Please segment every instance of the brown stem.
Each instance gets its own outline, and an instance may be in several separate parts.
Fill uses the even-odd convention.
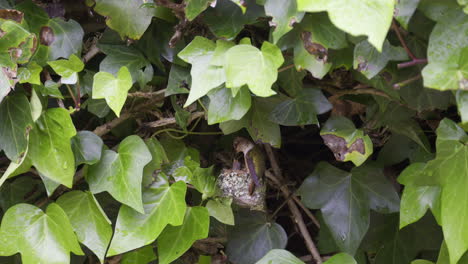
[[[314,259],[316,264],[322,264],[322,260],[319,252],[313,241],[311,236],[304,221],[301,213],[293,199],[288,200],[288,205],[291,212],[293,216],[294,220],[298,227],[304,239],[307,248],[312,255]],[[265,175],[275,183],[281,191],[283,195],[286,199],[292,195],[286,184],[281,173],[281,170],[277,162],[272,148],[269,144],[264,144],[274,174],[269,171],[265,171]]]
[[[320,86],[320,88],[330,93],[334,98],[338,98],[345,95],[352,94],[368,94],[380,96],[390,99],[389,95],[388,95],[384,92],[373,88],[369,88],[349,89],[343,89],[345,90],[338,89],[328,85],[322,85],[324,86]]]
[[[392,22],[392,28],[395,32],[401,44],[410,58],[413,60],[416,60],[417,58],[415,56],[408,47],[405,41],[402,36],[399,28],[394,19]]]
[[[84,63],[85,63],[89,62],[92,58],[100,52],[100,50],[96,45],[92,45],[91,47],[83,57],[82,59]]]
[[[405,86],[413,82],[422,78],[422,76],[423,75],[419,74],[406,80],[395,84],[393,86],[394,89],[400,89],[400,88]]]
[[[412,59],[414,60],[410,60],[412,61],[397,64],[397,68],[399,69],[413,66],[421,64],[425,64],[429,61],[426,59]]]
[[[120,116],[120,117],[114,119],[109,122],[97,127],[93,132],[100,137],[110,132],[113,128],[117,126],[132,116],[131,114],[127,112],[128,113],[122,113]]]
[[[138,92],[128,93],[127,97],[135,97],[148,98],[152,98],[157,96],[164,95],[166,89],[161,89],[163,90],[160,90],[152,92]]]
[[[79,103],[76,98],[71,88],[68,84],[65,84],[65,86],[66,86],[69,93],[75,105],[75,109],[79,109]]]
[[[301,207],[306,214],[317,227],[320,228],[320,224],[319,222],[308,208],[304,206],[304,205],[300,199],[295,195],[292,196],[294,197],[292,197],[297,204]]]
[[[285,66],[279,69],[278,68],[278,73],[282,72],[294,67],[295,65],[294,64],[290,64],[290,65]]]
[[[173,117],[169,118],[166,118],[151,122],[146,123],[142,126],[148,127],[155,128],[173,124],[176,124],[176,119]],[[204,116],[205,113],[203,112],[193,112],[189,120],[187,125],[191,123],[194,120],[203,116]]]

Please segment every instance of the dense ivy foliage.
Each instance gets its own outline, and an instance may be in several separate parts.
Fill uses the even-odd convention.
[[[468,264],[468,2],[464,0],[176,0],[0,0],[0,263],[51,264],[86,263],[201,263],[265,264],[269,263],[386,264]]]

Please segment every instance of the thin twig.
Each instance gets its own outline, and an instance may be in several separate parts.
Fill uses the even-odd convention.
[[[319,252],[313,241],[311,236],[304,221],[301,213],[294,200],[288,200],[288,205],[296,223],[304,239],[307,248],[312,255],[316,263],[317,264],[322,264],[322,260]],[[276,184],[283,194],[286,200],[291,194],[286,184],[284,184],[284,180],[282,175],[281,170],[277,162],[271,146],[268,144],[264,144],[265,148],[273,170],[274,174],[267,170],[264,174]]]
[[[135,97],[148,98],[152,98],[157,96],[164,95],[166,90],[167,89],[163,89],[161,90],[160,90],[152,92],[138,92],[128,93],[127,97]]]
[[[279,69],[278,68],[278,73],[282,72],[294,67],[295,65],[296,64],[291,64],[286,66],[285,66]]]
[[[166,118],[151,122],[145,123],[144,122],[143,126],[148,127],[155,128],[173,124],[176,124],[176,120],[175,117],[170,117],[172,118]],[[188,122],[188,124],[194,120],[203,116],[204,116],[205,113],[203,112],[193,112]]]
[[[406,80],[395,84],[393,86],[394,89],[400,89],[400,88],[405,86],[413,82],[422,78],[422,76],[423,75],[419,74]]]
[[[390,99],[389,95],[388,95],[384,92],[373,88],[369,88],[349,89],[343,89],[345,90],[338,89],[328,85],[322,85],[324,86],[320,86],[320,88],[332,94],[334,98],[338,98],[345,95],[356,94],[368,94],[375,95],[383,97],[388,98]]]
[[[394,19],[392,22],[392,28],[395,32],[401,44],[410,58],[413,60],[416,60],[417,58],[415,56],[408,47],[405,41],[402,36],[399,28]]]
[[[84,63],[85,63],[89,62],[92,58],[100,52],[100,50],[96,45],[92,45],[91,47],[83,57],[82,59]]]
[[[299,207],[301,207],[306,214],[317,227],[320,228],[320,224],[319,222],[308,208],[304,206],[304,205],[300,199],[295,195],[292,196],[294,197],[292,197]]]
[[[114,119],[109,122],[97,127],[93,132],[100,137],[108,133],[114,128],[132,116],[131,114],[127,112],[128,113],[122,113],[119,117]]]
[[[397,64],[397,68],[400,69],[410,67],[421,64],[425,64],[429,62],[428,61],[427,59],[414,59],[414,60],[407,62]]]

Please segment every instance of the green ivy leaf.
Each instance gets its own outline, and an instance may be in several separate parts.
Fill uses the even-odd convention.
[[[60,108],[50,108],[36,121],[36,125],[30,133],[30,140],[28,156],[31,161],[33,166],[44,176],[56,182],[71,188],[73,183],[73,178],[75,171],[75,159],[71,147],[71,143],[70,139],[76,134],[76,130],[74,126],[71,118],[67,110]]]
[[[373,1],[375,0],[354,0],[350,1],[344,0],[331,1],[323,0],[312,1],[304,0],[298,0],[298,10],[303,11],[314,12],[327,11],[330,18],[335,26],[354,36],[364,35],[368,36],[369,41],[378,51],[382,51],[382,46],[390,26],[393,15],[395,1],[391,0]]]
[[[466,127],[467,124],[468,126],[468,91],[464,91],[460,90],[456,92],[456,100],[458,108],[462,121],[462,126]]]
[[[146,140],[145,142],[152,156],[152,160],[144,167],[143,174],[143,186],[149,186],[153,181],[153,174],[156,169],[161,169],[163,164],[170,162],[165,151],[163,147],[159,141],[154,137],[153,137]]]
[[[277,93],[271,89],[272,84],[276,81],[278,75],[277,70],[284,62],[280,49],[275,45],[265,41],[263,42],[261,50],[260,50],[253,46],[243,44],[235,46],[229,49],[225,55],[225,62],[224,67],[226,75],[226,87],[231,88],[240,87],[244,85],[248,85],[250,90],[256,95],[264,97],[270,96]]]
[[[173,64],[170,71],[169,76],[168,84],[166,89],[165,96],[167,97],[171,95],[178,94],[184,94],[189,93],[188,89],[191,85],[191,77],[190,72],[188,68],[183,67]]]
[[[186,206],[185,200],[186,188],[186,183],[179,181],[170,186],[166,177],[160,174],[157,180],[148,188],[144,190],[143,197],[143,201],[146,213],[142,214],[125,205],[120,208],[115,230],[114,234],[107,256],[112,256],[137,248],[147,245],[155,240],[169,223],[173,226],[181,225],[183,223]]]
[[[265,9],[265,13],[273,18],[271,23],[275,28],[272,34],[273,39],[273,43],[276,44],[279,39],[285,34],[291,30],[294,23],[299,23],[302,19],[305,13],[303,12],[298,12],[296,0],[285,0],[287,1],[279,0],[267,0],[264,5]]]
[[[227,225],[234,225],[234,217],[231,206],[232,200],[232,198],[216,198],[207,202],[206,207],[210,215],[211,216],[215,218],[222,223],[226,224]]]
[[[135,48],[130,46],[121,45],[99,44],[98,46],[101,51],[107,55],[101,62],[99,66],[99,70],[113,74],[116,74],[121,68],[125,66],[129,71],[134,81],[138,79],[138,74],[143,67],[147,66],[149,62],[145,58],[141,52]]]
[[[57,202],[67,215],[78,238],[78,241],[94,252],[101,262],[104,263],[105,254],[112,236],[112,230],[111,223],[94,197],[90,192],[72,191],[60,196]]]
[[[401,0],[396,3],[395,10],[395,18],[400,24],[403,28],[408,29],[408,24],[414,13],[420,1],[421,0]]]
[[[321,209],[325,222],[329,228],[334,239],[338,247],[344,252],[354,255],[369,226],[369,208],[384,213],[397,212],[399,209],[399,198],[391,183],[385,177],[382,169],[373,165],[367,165],[353,168],[350,172],[343,171],[326,163],[321,162],[303,183],[298,191],[305,205],[312,209]]]
[[[103,147],[103,143],[102,139],[91,131],[79,131],[71,140],[72,148],[75,158],[75,163],[77,166],[81,164],[87,164],[91,165],[97,163],[101,159],[101,155]]]
[[[70,263],[70,252],[79,255],[83,254],[68,218],[64,211],[56,204],[53,203],[48,206],[46,214],[40,209],[32,205],[26,204],[19,204],[12,207],[7,211],[3,217],[0,232],[0,237],[2,237],[2,243],[0,243],[0,255],[7,256],[17,253],[21,253],[22,257],[22,263],[27,264],[40,263],[65,264]]]
[[[183,224],[178,226],[167,226],[158,238],[158,246],[159,264],[168,264],[175,260],[189,249],[196,240],[207,238],[210,224],[208,210],[204,207],[197,206],[195,207],[188,207],[186,210]]]
[[[106,72],[99,72],[94,75],[93,84],[93,92],[92,99],[105,99],[107,103],[117,116],[119,116],[122,108],[126,100],[128,92],[132,86],[133,82],[130,73],[127,68],[123,65],[118,72],[116,78],[113,74]]]
[[[62,59],[63,60],[49,61],[48,63],[56,73],[62,76],[61,82],[65,84],[74,84],[78,81],[78,77],[77,73],[82,71],[84,68],[84,64],[76,55],[72,54],[69,58],[70,59],[66,60]]]
[[[293,254],[286,250],[280,249],[274,249],[270,251],[264,256],[264,257],[255,263],[256,264],[281,264],[285,263],[292,264],[304,264],[304,262],[299,259],[293,255]],[[340,262],[340,264],[346,264],[341,262]]]
[[[229,0],[218,0],[216,6],[213,8],[208,8],[204,14],[203,19],[215,36],[229,40],[234,39],[244,27],[244,25],[254,23],[257,19],[259,17],[265,16],[264,8],[253,1],[245,1],[241,4],[244,8],[245,12],[242,11],[238,4],[232,3],[235,1]],[[240,0],[234,0],[236,1],[241,2]]]
[[[42,70],[42,67],[37,64],[35,61],[28,63],[29,64],[25,67],[20,67],[18,70],[18,74],[17,78],[19,79],[19,83],[28,83],[40,85],[41,83],[40,78],[40,74]]]
[[[323,59],[319,59],[318,56],[311,54],[305,49],[303,40],[302,40],[298,31],[292,31],[292,35],[294,35],[294,41],[295,41],[293,46],[294,50],[294,64],[297,71],[301,71],[305,69],[311,73],[314,78],[322,79],[326,75],[331,68],[332,64]]]
[[[356,260],[351,256],[345,253],[341,253],[334,255],[334,256],[325,262],[325,264],[357,264]]]
[[[141,6],[146,2],[139,0],[95,0],[96,4],[94,7],[95,11],[106,18],[106,24],[112,29],[118,32],[122,39],[126,37],[133,39],[140,39],[143,34],[150,24],[154,13],[154,9]]]
[[[311,33],[311,40],[313,43],[317,43],[323,46],[328,49],[341,49],[347,47],[347,43],[346,36],[345,32],[337,28],[330,20],[326,13],[320,12],[322,13],[310,13],[306,15],[300,24],[300,26],[303,30]]]
[[[29,196],[28,197],[27,201],[35,200],[40,198],[45,192],[44,188],[42,187],[42,183],[40,179],[35,178],[28,176],[23,177],[19,177],[13,181],[7,182],[0,188],[0,208],[5,212],[11,207],[17,204],[25,202],[25,196]]]
[[[204,200],[208,198],[212,197],[216,194],[217,190],[216,179],[213,172],[213,167],[205,168],[200,168],[198,163],[196,168],[192,170],[191,176],[189,181],[202,195],[202,199]],[[180,167],[183,168],[185,167]]]
[[[47,60],[52,61],[62,57],[63,58],[69,58],[73,54],[79,55],[81,51],[83,42],[84,32],[81,26],[75,21],[71,19],[67,21],[65,21],[60,18],[54,18],[49,21],[49,26],[52,30],[53,34],[53,40],[48,49],[49,54]]]
[[[31,107],[25,95],[15,95],[6,97],[0,105],[0,149],[3,149],[7,157],[14,162],[18,162],[21,156],[25,154],[28,144],[29,131],[33,128],[33,122],[31,114]]]
[[[253,264],[264,256],[273,249],[284,249],[287,242],[287,235],[283,228],[278,224],[274,222],[267,222],[265,214],[255,211],[242,210],[236,214],[236,225],[230,229],[228,234],[229,238],[226,248],[226,252],[231,262],[238,263]]]
[[[231,120],[239,120],[247,113],[250,108],[251,104],[251,96],[249,91],[247,87],[243,86],[236,95],[233,97],[230,89],[223,87],[221,87],[211,91],[208,95],[210,99],[210,102],[208,110],[208,124],[214,124],[223,122]]]
[[[354,57],[353,68],[365,75],[369,80],[375,76],[386,66],[389,61],[398,61],[407,60],[408,57],[404,49],[400,47],[393,46],[386,40],[383,45],[382,52],[377,51],[368,41],[364,40],[357,44],[354,49]]]
[[[327,121],[321,130],[320,134],[324,141],[325,145],[327,145],[334,154],[336,160],[345,162],[346,161],[352,161],[356,166],[360,166],[373,152],[373,145],[371,140],[368,135],[364,135],[364,131],[356,129],[352,121],[342,116],[332,116]]]
[[[151,245],[150,245],[143,247],[130,252],[126,253],[122,255],[121,264],[137,264],[141,263],[141,264],[145,263],[149,263],[152,261],[156,260],[157,258],[155,254]]]
[[[194,40],[183,49],[178,55],[182,59],[187,62],[192,64],[191,72],[192,84],[188,98],[184,106],[185,107],[191,104],[206,94],[213,89],[225,82],[226,78],[223,68],[218,66],[214,66],[210,64],[216,45],[212,41],[202,37],[196,36]]]
[[[270,115],[270,120],[284,126],[294,126],[303,125],[318,124],[317,115],[322,114],[331,110],[332,106],[320,90],[311,88],[305,88],[299,92],[295,97],[287,100],[277,105]]]
[[[212,1],[213,0],[188,0],[185,9],[185,13],[188,20],[191,21],[194,19],[207,8]]]
[[[400,223],[400,229],[422,218],[425,214],[428,208],[430,208],[438,223],[441,223],[441,190],[440,186],[432,185],[431,186],[415,185],[414,180],[418,178],[423,179],[427,163],[417,162],[411,164],[402,172],[398,178],[398,182],[405,185],[405,189],[404,189],[401,202]]]
[[[281,145],[281,134],[279,125],[269,120],[269,117],[274,108],[278,105],[281,99],[277,97],[262,98],[254,97],[252,101],[252,105],[248,113],[239,120],[231,120],[220,124],[220,127],[224,134],[231,134],[243,128],[246,128],[253,140],[270,144],[274,147],[279,148]]]
[[[434,28],[430,36],[428,49],[427,51],[429,64],[423,69],[422,73],[424,81],[424,86],[440,90],[447,90],[466,89],[468,80],[468,40],[464,37],[468,32],[468,15],[460,11],[458,12],[451,12],[445,15],[437,24]]]
[[[102,154],[101,160],[97,163],[89,166],[86,175],[86,179],[89,184],[91,192],[95,194],[105,191],[109,192],[115,199],[141,213],[144,212],[142,201],[141,187],[142,183],[143,170],[144,166],[152,160],[151,154],[142,139],[135,135],[123,139],[118,148],[118,153],[111,150],[104,150]]]

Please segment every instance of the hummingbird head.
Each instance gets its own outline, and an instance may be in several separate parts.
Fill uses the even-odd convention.
[[[233,146],[235,150],[237,153],[241,152],[245,153],[243,154],[245,155],[252,150],[255,146],[251,141],[245,138],[241,137],[236,137],[233,142]]]

